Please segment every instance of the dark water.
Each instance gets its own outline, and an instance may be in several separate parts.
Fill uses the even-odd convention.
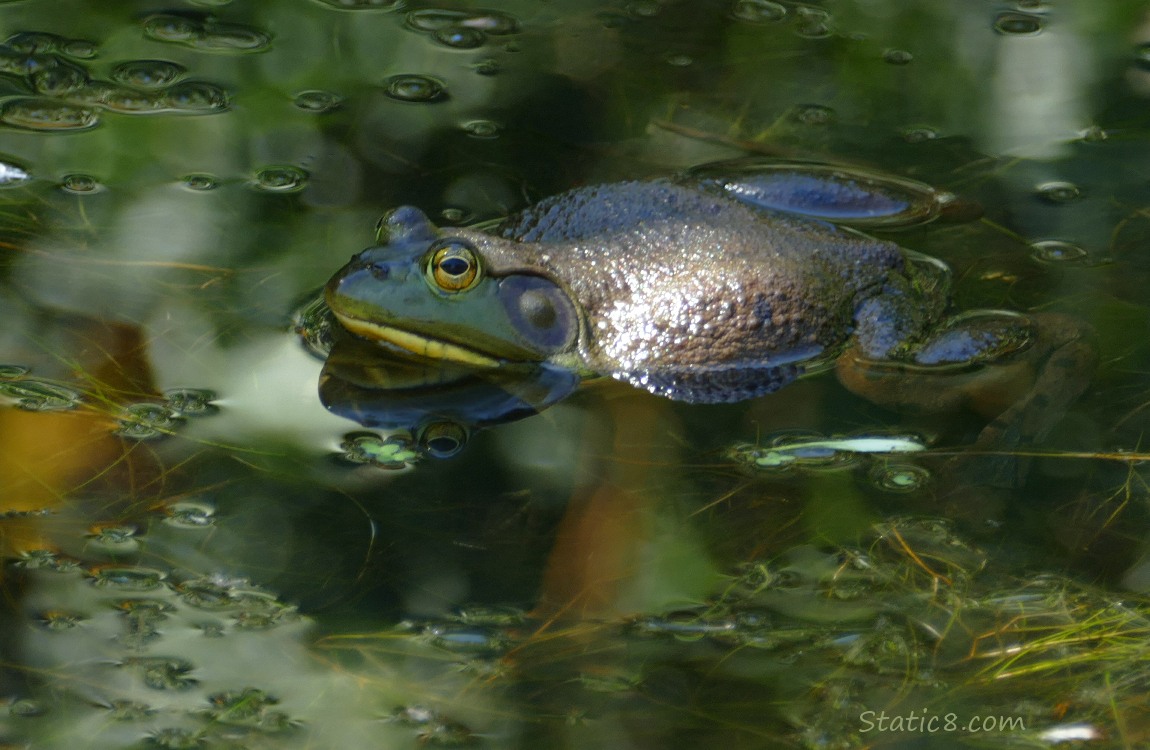
[[[0,530],[5,608],[0,625],[0,748],[399,748],[442,745],[587,748],[960,747],[1141,747],[1147,740],[1150,563],[1143,437],[1148,421],[1147,242],[1150,237],[1150,19],[1142,2],[592,2],[408,3],[302,0],[148,2],[16,0],[0,7],[0,278]],[[375,463],[350,461],[345,446],[364,429],[325,410],[316,393],[322,363],[300,342],[292,316],[351,254],[368,245],[382,210],[414,203],[441,225],[486,221],[577,184],[658,174],[747,155],[847,164],[923,181],[983,210],[883,235],[953,266],[958,307],[1067,312],[1096,327],[1101,362],[1089,389],[1028,460],[1026,480],[1013,488],[954,480],[947,461],[974,441],[984,419],[893,414],[849,394],[828,373],[741,405],[684,407],[617,384],[598,384],[532,418],[473,434],[457,457],[421,460],[402,439],[379,436]],[[837,454],[773,469],[753,465],[780,430],[801,438],[917,433],[933,446],[926,454]]]

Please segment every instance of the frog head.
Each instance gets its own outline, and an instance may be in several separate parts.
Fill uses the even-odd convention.
[[[380,220],[377,233],[378,245],[356,255],[326,284],[325,299],[342,326],[358,336],[391,344],[427,358],[448,360],[474,366],[495,366],[505,362],[539,362],[554,359],[575,349],[580,326],[580,313],[568,290],[540,266],[532,246],[466,229],[438,230],[418,208],[406,206],[392,210]]]

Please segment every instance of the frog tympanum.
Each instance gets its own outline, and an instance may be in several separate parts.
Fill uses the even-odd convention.
[[[425,357],[489,368],[515,362],[544,362],[586,375],[609,375],[668,398],[697,403],[739,401],[775,391],[804,373],[833,366],[846,387],[881,405],[917,411],[972,406],[994,420],[982,437],[1043,434],[1084,388],[1094,361],[1086,326],[1065,315],[988,311],[949,314],[949,269],[939,261],[824,221],[763,207],[775,187],[766,183],[769,170],[735,169],[730,179],[715,179],[713,168],[679,177],[584,186],[547,199],[508,218],[490,232],[472,228],[437,229],[418,208],[395,208],[380,221],[377,245],[358,254],[326,285],[326,301],[341,324],[355,335],[388,343]],[[836,190],[856,183],[839,175]]]

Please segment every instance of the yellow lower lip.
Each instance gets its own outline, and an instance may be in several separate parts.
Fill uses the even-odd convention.
[[[425,358],[445,360],[478,367],[495,367],[501,364],[499,360],[480,354],[457,345],[425,337],[392,327],[348,317],[335,313],[336,317],[344,328],[355,334],[366,338],[382,340]]]

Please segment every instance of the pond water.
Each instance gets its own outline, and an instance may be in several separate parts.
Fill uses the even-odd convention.
[[[1150,740],[1150,510],[1143,435],[1150,424],[1150,353],[1146,299],[1150,272],[1150,11],[1144,2],[930,0],[718,1],[393,2],[386,0],[7,0],[0,8],[0,396],[0,748],[404,748],[444,745],[587,748],[1144,747]],[[319,397],[330,324],[314,305],[324,281],[373,239],[382,212],[409,203],[443,227],[489,221],[576,185],[671,174],[702,164],[745,157],[833,165],[922,182],[954,197],[936,222],[866,230],[951,265],[956,308],[1065,313],[1093,326],[1100,359],[1089,386],[1040,442],[1002,451],[974,450],[985,416],[896,413],[856,397],[825,372],[746,403],[679,404],[614,381],[593,383],[561,402],[505,425],[425,423],[414,434],[355,423]],[[1014,481],[990,481],[1004,461]]]

